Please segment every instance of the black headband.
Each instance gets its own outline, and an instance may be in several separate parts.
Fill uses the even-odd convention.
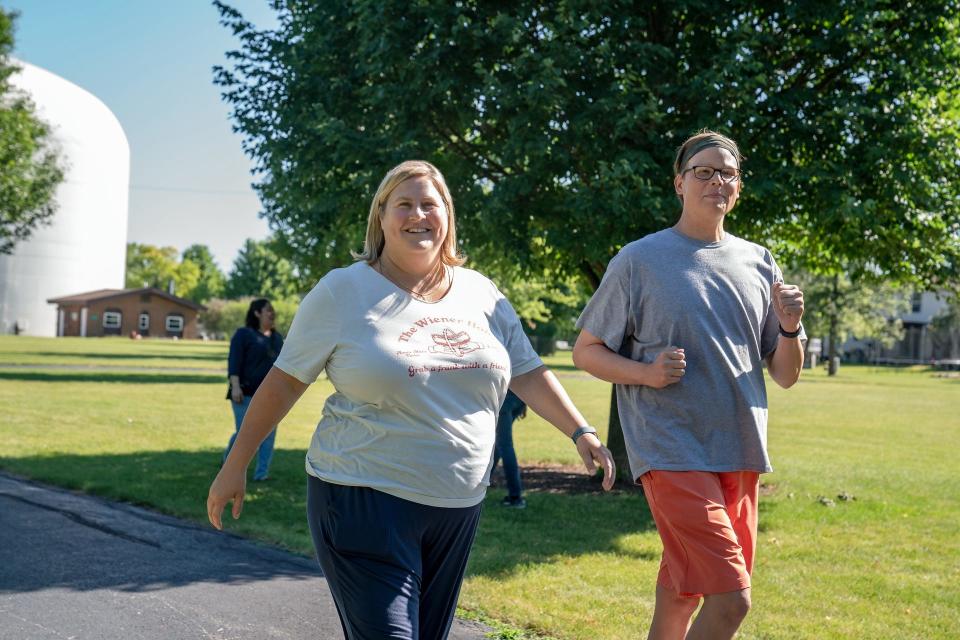
[[[739,168],[740,158],[740,153],[734,144],[725,137],[714,134],[710,134],[689,147],[683,154],[679,166],[679,172],[683,171],[688,161],[699,152],[712,147],[717,147],[729,150],[736,160]]]

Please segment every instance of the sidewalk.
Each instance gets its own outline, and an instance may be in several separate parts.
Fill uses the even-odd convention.
[[[315,561],[143,509],[49,487],[0,473],[0,640],[188,640],[197,639],[238,640],[343,638],[338,617],[324,580]],[[457,620],[449,637],[456,640],[481,640],[486,630],[473,623]]]

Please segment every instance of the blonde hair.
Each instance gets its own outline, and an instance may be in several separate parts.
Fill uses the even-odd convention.
[[[452,197],[442,174],[435,166],[428,162],[419,160],[409,160],[397,165],[387,173],[381,182],[373,198],[370,208],[363,252],[350,252],[356,260],[363,260],[371,264],[377,261],[382,253],[385,241],[381,220],[389,197],[396,187],[410,178],[425,177],[430,178],[441,197],[447,212],[448,229],[442,245],[440,257],[443,264],[450,266],[460,266],[467,260],[458,249],[456,237],[455,212]]]

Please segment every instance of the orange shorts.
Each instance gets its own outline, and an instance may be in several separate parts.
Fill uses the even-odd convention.
[[[750,471],[722,472],[687,471],[652,471],[643,474],[640,479],[664,548],[658,579],[658,584],[686,598],[742,590],[751,586],[751,575],[756,545],[759,473]]]

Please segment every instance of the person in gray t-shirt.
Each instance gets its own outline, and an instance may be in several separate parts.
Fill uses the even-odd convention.
[[[798,380],[803,361],[803,295],[797,286],[786,284],[769,250],[726,233],[723,219],[734,208],[742,187],[739,149],[730,138],[705,130],[687,140],[677,151],[674,185],[683,210],[676,225],[626,245],[609,265],[601,283],[576,324],[581,331],[573,353],[576,366],[616,385],[619,412],[633,479],[642,483],[664,545],[650,638],[730,638],[735,633],[750,607],[750,580],[756,536],[756,506],[760,473],[772,471],[766,449],[767,400],[762,368],[765,361],[771,378],[786,389]],[[702,596],[705,605],[691,626],[690,619]]]

